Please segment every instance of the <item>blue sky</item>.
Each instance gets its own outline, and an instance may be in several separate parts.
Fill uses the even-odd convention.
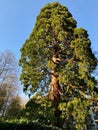
[[[18,60],[20,56],[20,49],[25,41],[29,36],[33,29],[35,21],[36,21],[36,17],[39,13],[41,8],[46,4],[52,2],[56,1],[54,0],[0,0],[0,52],[2,52],[6,50],[11,50],[15,55]],[[82,27],[88,31],[89,37],[92,43],[92,47],[93,51],[98,51],[98,0],[55,0],[58,2],[67,7],[72,14],[75,19],[76,19],[77,23],[77,27]]]
[[[19,60],[20,52],[21,51],[19,51],[25,41],[29,36],[33,28],[34,24],[36,20],[36,16],[39,14],[40,10],[46,4],[54,1],[56,0],[0,0],[0,52],[7,50],[11,50],[16,56]],[[92,45],[93,50],[96,51],[98,50],[98,9],[98,0],[58,0],[58,2],[68,7],[69,10],[72,14],[75,19],[76,19],[78,28],[79,27],[82,27],[88,30],[89,38],[91,39]]]

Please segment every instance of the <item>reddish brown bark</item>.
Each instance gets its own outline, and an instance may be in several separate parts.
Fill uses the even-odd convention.
[[[52,71],[51,85],[51,89],[52,93],[51,91],[52,95],[51,94],[52,98],[52,101],[54,101],[54,106],[58,106],[59,100],[60,100],[60,96],[59,89],[60,89],[59,84],[57,78],[57,76],[56,76],[54,71]]]
[[[58,77],[55,71],[56,70],[52,70],[51,81],[51,98],[53,103],[54,109],[54,114],[55,120],[54,124],[55,126],[59,126],[59,121],[58,123],[59,119],[59,118],[61,114],[61,112],[58,108],[60,101],[60,88],[58,80],[57,76]],[[56,58],[55,55],[52,59],[55,64],[56,62]]]

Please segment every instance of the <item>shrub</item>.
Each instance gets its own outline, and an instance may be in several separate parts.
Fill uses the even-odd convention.
[[[7,121],[3,122],[0,122],[0,130],[61,130],[59,128],[48,126],[43,126],[37,123],[30,122],[26,123],[28,122],[23,122],[19,123],[19,121]]]

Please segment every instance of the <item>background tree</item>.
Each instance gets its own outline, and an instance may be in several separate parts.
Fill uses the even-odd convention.
[[[6,113],[6,112],[8,108],[11,103],[12,99],[13,101],[14,96],[18,94],[18,88],[19,90],[18,86],[19,88],[18,83],[18,68],[16,60],[12,52],[8,51],[1,53],[0,56],[0,113],[2,117],[5,117]]]
[[[6,119],[16,119],[20,117],[20,114],[23,108],[22,103],[21,97],[19,96],[14,96],[11,101],[9,105],[8,106],[7,111],[6,109],[6,114],[5,115]]]
[[[43,95],[47,94],[52,101],[54,108],[55,125],[58,126],[60,117],[66,120],[66,122],[70,119],[72,122],[70,122],[69,127],[72,126],[74,120],[76,126],[80,130],[86,120],[85,115],[83,119],[75,115],[84,114],[89,112],[89,110],[92,97],[94,90],[96,83],[95,77],[92,76],[92,72],[96,69],[97,60],[91,49],[91,43],[86,30],[82,28],[77,28],[76,22],[67,8],[63,6],[56,2],[55,3],[47,4],[41,11],[37,18],[35,26],[30,36],[26,41],[21,49],[20,65],[22,68],[22,72],[20,78],[21,82],[24,87],[24,91],[30,94],[39,92]],[[87,111],[83,113],[78,111],[83,109],[83,105]],[[76,103],[77,105],[81,104],[81,106],[77,107],[77,112],[76,109]],[[77,119],[81,119],[79,123]],[[65,115],[63,114],[63,108]],[[60,108],[60,104],[62,104],[61,106]]]

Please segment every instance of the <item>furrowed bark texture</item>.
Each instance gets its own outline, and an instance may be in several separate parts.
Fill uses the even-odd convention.
[[[52,70],[51,83],[51,98],[53,103],[54,109],[54,114],[55,120],[54,124],[55,126],[59,126],[59,118],[61,114],[61,112],[58,108],[58,106],[60,102],[60,88],[59,83],[57,77],[58,77],[55,71],[56,70]],[[52,59],[55,64],[56,64],[57,59],[56,56],[53,56]]]

